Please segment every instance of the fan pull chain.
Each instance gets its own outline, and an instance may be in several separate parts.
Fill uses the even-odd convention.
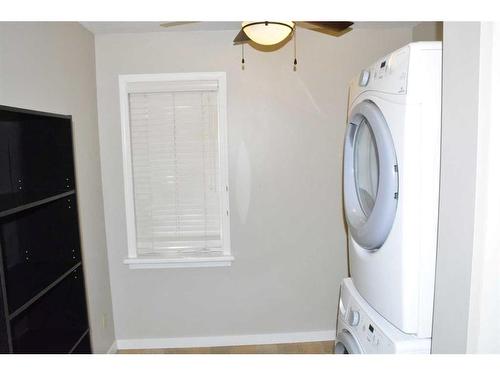
[[[244,50],[244,43],[242,43],[242,54],[241,65],[242,63],[241,69],[244,70],[245,70],[245,66],[244,63],[245,65]]]
[[[294,63],[293,70],[296,71],[297,69],[297,56],[296,39],[296,28],[295,26],[293,31],[294,47]]]

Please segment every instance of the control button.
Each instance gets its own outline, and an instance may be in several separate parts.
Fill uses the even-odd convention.
[[[359,77],[359,86],[363,87],[367,85],[369,81],[370,77],[370,71],[368,70],[362,70]]]
[[[360,315],[358,311],[356,311],[350,310],[348,316],[348,324],[354,327],[358,325],[360,320]]]

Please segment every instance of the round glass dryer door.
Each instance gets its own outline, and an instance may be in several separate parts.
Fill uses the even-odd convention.
[[[378,188],[379,166],[376,145],[373,133],[370,126],[364,117],[358,127],[355,137],[354,152],[354,176],[357,196],[363,213],[368,217],[371,213],[376,199]]]
[[[371,101],[366,100],[355,106],[351,112],[344,147],[344,188],[345,212],[351,235],[356,242],[367,250],[375,250],[381,247],[389,234],[396,214],[398,194],[398,169],[396,155],[390,131],[383,115],[379,108]]]

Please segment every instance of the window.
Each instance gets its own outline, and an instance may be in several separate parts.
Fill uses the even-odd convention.
[[[226,118],[226,88],[225,73],[187,73],[183,74],[120,75],[120,91],[127,223],[128,257],[124,262],[132,268],[150,268],[216,266],[229,265],[233,258],[230,251],[228,190]]]

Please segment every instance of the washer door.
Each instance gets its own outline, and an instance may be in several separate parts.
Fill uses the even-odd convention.
[[[353,107],[349,120],[344,147],[344,200],[346,216],[352,238],[360,245],[367,250],[375,250],[381,247],[385,241],[392,227],[396,213],[398,196],[398,168],[395,150],[391,134],[382,112],[374,102],[366,100]]]
[[[337,336],[335,344],[334,354],[361,354],[362,352],[359,346],[354,338],[350,332],[346,330],[342,330]]]

